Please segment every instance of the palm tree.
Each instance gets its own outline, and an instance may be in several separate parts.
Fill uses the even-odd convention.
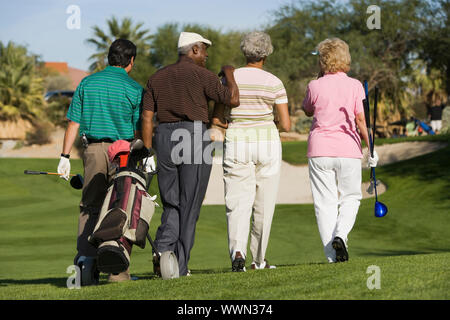
[[[121,38],[130,40],[137,46],[137,57],[144,56],[148,57],[150,48],[149,41],[152,37],[149,33],[149,29],[141,29],[144,23],[140,22],[134,25],[131,18],[123,18],[120,24],[116,17],[112,17],[109,21],[107,19],[108,31],[104,32],[100,27],[96,26],[93,27],[94,33],[94,37],[87,39],[87,43],[95,46],[97,52],[91,55],[89,59],[93,61],[90,67],[90,71],[95,72],[102,70],[106,67],[108,51],[111,44],[115,39]]]
[[[16,120],[21,117],[32,121],[36,120],[42,116],[42,108],[44,105],[43,93],[44,93],[43,79],[38,75],[36,65],[37,56],[29,55],[25,47],[10,42],[5,46],[0,40],[0,118],[10,120]]]

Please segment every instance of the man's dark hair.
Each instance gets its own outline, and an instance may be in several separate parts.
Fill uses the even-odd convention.
[[[124,39],[116,39],[111,45],[109,49],[108,56],[108,64],[111,66],[116,66],[124,68],[130,64],[132,57],[136,58],[136,47],[131,41]]]

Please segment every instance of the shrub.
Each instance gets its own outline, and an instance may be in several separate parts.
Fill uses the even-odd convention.
[[[446,106],[448,107],[444,108],[442,116],[442,128],[441,133],[445,133],[450,134],[450,107]]]
[[[68,110],[70,105],[71,99],[62,95],[61,97],[57,97],[52,99],[48,103],[46,109],[47,118],[53,125],[58,126],[65,127],[67,123],[66,116]]]
[[[36,123],[32,131],[27,132],[26,134],[26,138],[25,139],[28,145],[32,145],[34,144],[41,145],[46,144],[51,142],[50,136],[51,130],[51,124],[47,123]]]
[[[309,133],[312,122],[312,118],[310,117],[301,117],[296,121],[295,126],[295,130],[297,133],[304,134]]]

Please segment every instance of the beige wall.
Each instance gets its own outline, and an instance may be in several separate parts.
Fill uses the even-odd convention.
[[[0,139],[1,139],[24,140],[25,138],[26,132],[30,130],[32,128],[32,124],[28,121],[21,119],[17,120],[19,121],[0,121]]]

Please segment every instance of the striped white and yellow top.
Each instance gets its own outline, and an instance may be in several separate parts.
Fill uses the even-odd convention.
[[[230,121],[226,136],[227,141],[232,140],[265,140],[273,140],[276,136],[278,139],[278,131],[274,123],[273,107],[277,104],[287,103],[288,101],[285,88],[281,80],[272,74],[259,68],[245,67],[234,70],[234,76],[239,89],[240,103],[238,107],[233,108],[229,111],[228,120]]]

